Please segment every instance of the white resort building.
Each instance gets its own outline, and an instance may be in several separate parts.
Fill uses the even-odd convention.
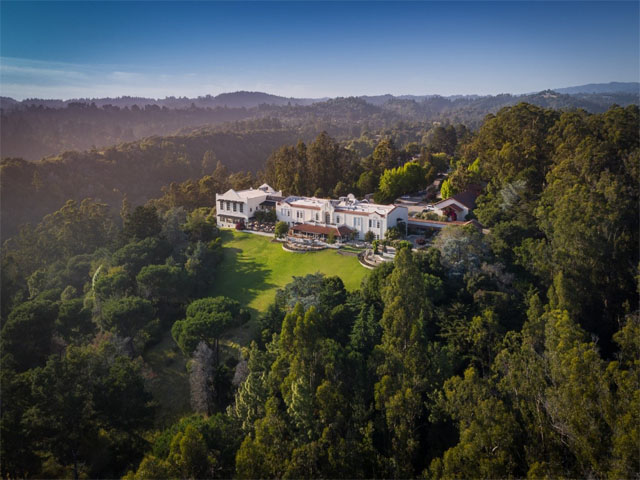
[[[216,218],[218,226],[232,228],[241,223],[247,223],[248,219],[254,216],[255,212],[260,210],[273,209],[278,200],[282,199],[282,193],[275,190],[267,184],[263,184],[258,189],[252,189],[236,191],[231,189],[223,194],[216,194]]]
[[[290,196],[277,202],[276,211],[278,221],[285,221],[290,227],[290,232],[304,236],[326,238],[331,232],[337,240],[344,240],[351,237],[362,240],[367,232],[372,231],[376,239],[383,239],[388,228],[398,226],[398,222],[402,222],[406,225],[408,218],[408,211],[406,207],[402,206],[373,204],[366,201],[359,201],[351,194],[337,200],[308,197]]]
[[[360,201],[351,194],[336,200],[311,197],[291,196],[283,198],[280,191],[276,191],[266,183],[258,188],[238,191],[231,189],[223,194],[216,194],[216,218],[219,227],[233,228],[240,224],[247,224],[257,211],[269,209],[275,210],[278,221],[285,221],[290,227],[290,235],[327,239],[332,233],[337,242],[353,238],[362,240],[367,232],[372,231],[376,239],[383,239],[388,228],[399,226],[398,222],[408,223],[408,209],[402,206],[373,204],[366,200]]]

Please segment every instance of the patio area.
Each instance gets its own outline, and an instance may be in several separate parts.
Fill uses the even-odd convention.
[[[376,252],[372,249],[367,249],[359,254],[358,257],[359,262],[366,268],[373,269],[383,263],[391,262],[395,259],[396,249],[392,247],[386,247],[384,251],[380,251]]]
[[[275,230],[275,224],[270,222],[260,222],[252,220],[245,224],[245,229],[250,231],[268,233],[273,234]]]
[[[288,236],[283,244],[283,249],[287,251],[294,252],[309,252],[320,251],[329,248],[329,245],[324,242],[314,239],[306,238],[302,238],[294,236]]]

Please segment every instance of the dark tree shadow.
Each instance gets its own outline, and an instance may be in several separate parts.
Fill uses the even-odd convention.
[[[219,266],[209,293],[212,297],[222,295],[236,300],[251,313],[251,319],[245,324],[229,331],[224,337],[245,346],[259,333],[257,320],[262,313],[247,305],[265,290],[279,287],[277,285],[268,281],[268,277],[271,272],[268,268],[245,255],[241,249],[224,246],[223,251],[223,259]],[[232,231],[222,231],[221,236],[225,243],[233,238]]]

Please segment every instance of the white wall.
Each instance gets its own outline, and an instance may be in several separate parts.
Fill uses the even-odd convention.
[[[356,231],[358,239],[363,239],[365,234],[368,229],[368,216],[342,212],[339,212],[341,217],[344,216],[345,220],[343,224]]]
[[[445,214],[443,210],[448,206],[454,204],[463,210],[460,212],[456,212],[457,216],[457,220],[465,220],[469,212],[468,208],[460,203],[453,199],[448,199],[438,203],[434,213],[444,216]]]
[[[249,198],[242,198],[236,194],[235,196],[216,195],[216,218],[218,226],[231,228],[235,227],[235,222],[227,222],[223,221],[223,217],[230,216],[238,219],[242,219],[246,223],[250,218],[254,216],[256,211],[261,203],[267,199],[267,193],[266,194]],[[230,209],[227,209],[227,201],[230,202]],[[223,208],[220,208],[220,201],[223,201]],[[235,201],[236,209],[234,212],[233,207]],[[242,213],[240,210],[240,205],[242,205]]]
[[[388,228],[397,226],[398,221],[403,221],[406,225],[408,222],[408,211],[407,207],[401,206],[397,206],[387,217],[387,228],[385,228],[385,234],[387,229]],[[400,232],[404,234],[406,232]]]
[[[293,207],[283,202],[276,205],[276,214],[279,221],[283,221],[291,225],[297,223],[312,223],[317,222],[321,224],[325,224],[325,214],[330,212],[330,219],[331,223],[337,226],[345,225],[350,228],[356,230],[358,239],[363,240],[367,231],[372,231],[378,238],[383,239],[386,231],[389,227],[397,225],[398,220],[408,221],[408,209],[405,207],[397,207],[385,217],[374,213],[368,215],[356,214],[352,212],[336,211],[328,204],[320,210]],[[374,222],[371,228],[369,226],[369,219]],[[296,214],[300,211],[300,217]],[[316,221],[316,213],[319,217]],[[380,227],[377,226],[379,221]]]

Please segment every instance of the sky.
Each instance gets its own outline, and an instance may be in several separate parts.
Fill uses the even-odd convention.
[[[93,98],[129,95],[149,97],[214,95],[240,90],[261,91],[278,95],[310,98],[386,94],[475,94],[528,93],[553,88],[614,81],[640,81],[639,2],[229,2],[54,2],[0,1],[0,95],[16,98]]]

